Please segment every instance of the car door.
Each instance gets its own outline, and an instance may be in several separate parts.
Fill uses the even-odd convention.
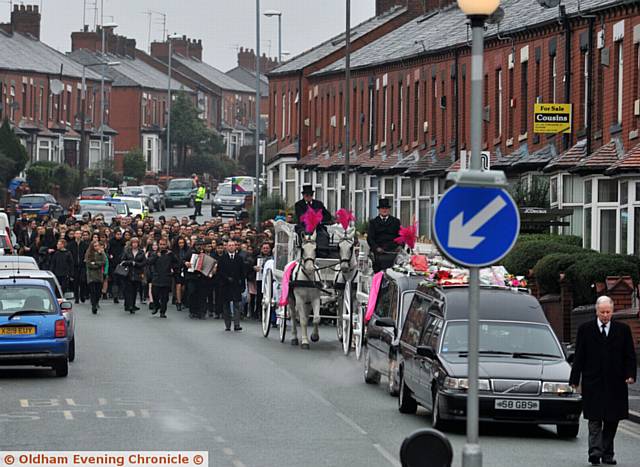
[[[438,363],[437,358],[433,358],[419,355],[417,363],[421,391],[419,396],[425,403],[425,407],[431,407],[432,401],[432,397],[431,386]],[[422,346],[428,346],[434,349],[434,354],[437,350],[437,346],[444,320],[430,312],[429,329],[424,331],[420,344]]]
[[[410,389],[414,392],[418,390],[419,378],[416,367],[416,350],[419,343],[422,331],[428,325],[427,321],[429,317],[428,310],[430,303],[430,299],[424,295],[416,294],[408,311],[402,331],[399,350],[400,350],[403,367],[403,377]]]

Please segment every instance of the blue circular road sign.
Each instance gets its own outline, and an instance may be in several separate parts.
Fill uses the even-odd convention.
[[[516,203],[505,189],[490,187],[472,187],[455,185],[445,192],[434,213],[433,230],[436,243],[444,255],[457,264],[469,267],[482,267],[494,264],[506,255],[516,241],[520,226],[520,218]]]

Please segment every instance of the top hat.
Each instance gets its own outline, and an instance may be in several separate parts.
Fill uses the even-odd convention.
[[[303,196],[305,194],[313,195],[314,191],[312,185],[304,185],[303,188],[302,192]]]
[[[391,208],[389,201],[387,198],[383,198],[379,200],[377,208]]]

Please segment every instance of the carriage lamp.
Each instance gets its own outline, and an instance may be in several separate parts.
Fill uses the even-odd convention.
[[[500,0],[457,0],[457,4],[463,13],[468,16],[489,16],[496,11],[500,3]]]

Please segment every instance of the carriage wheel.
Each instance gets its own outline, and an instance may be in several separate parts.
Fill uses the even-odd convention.
[[[287,306],[281,308],[282,310],[282,315],[279,320],[279,334],[280,342],[282,343],[284,342],[286,337],[287,323],[287,319],[286,314]]]
[[[353,335],[353,320],[352,281],[347,281],[344,288],[342,308],[342,340],[343,352],[345,356],[348,356],[351,350],[351,347]]]
[[[262,305],[262,331],[265,338],[269,335],[271,324],[271,317],[273,294],[273,279],[272,272],[269,268],[265,274],[264,281],[266,285],[265,288],[266,288],[265,293],[263,296]]]
[[[364,319],[364,305],[357,302],[356,305],[356,309],[353,318],[353,336],[355,347],[355,355],[357,360],[360,360],[362,355],[363,346],[365,330]]]

